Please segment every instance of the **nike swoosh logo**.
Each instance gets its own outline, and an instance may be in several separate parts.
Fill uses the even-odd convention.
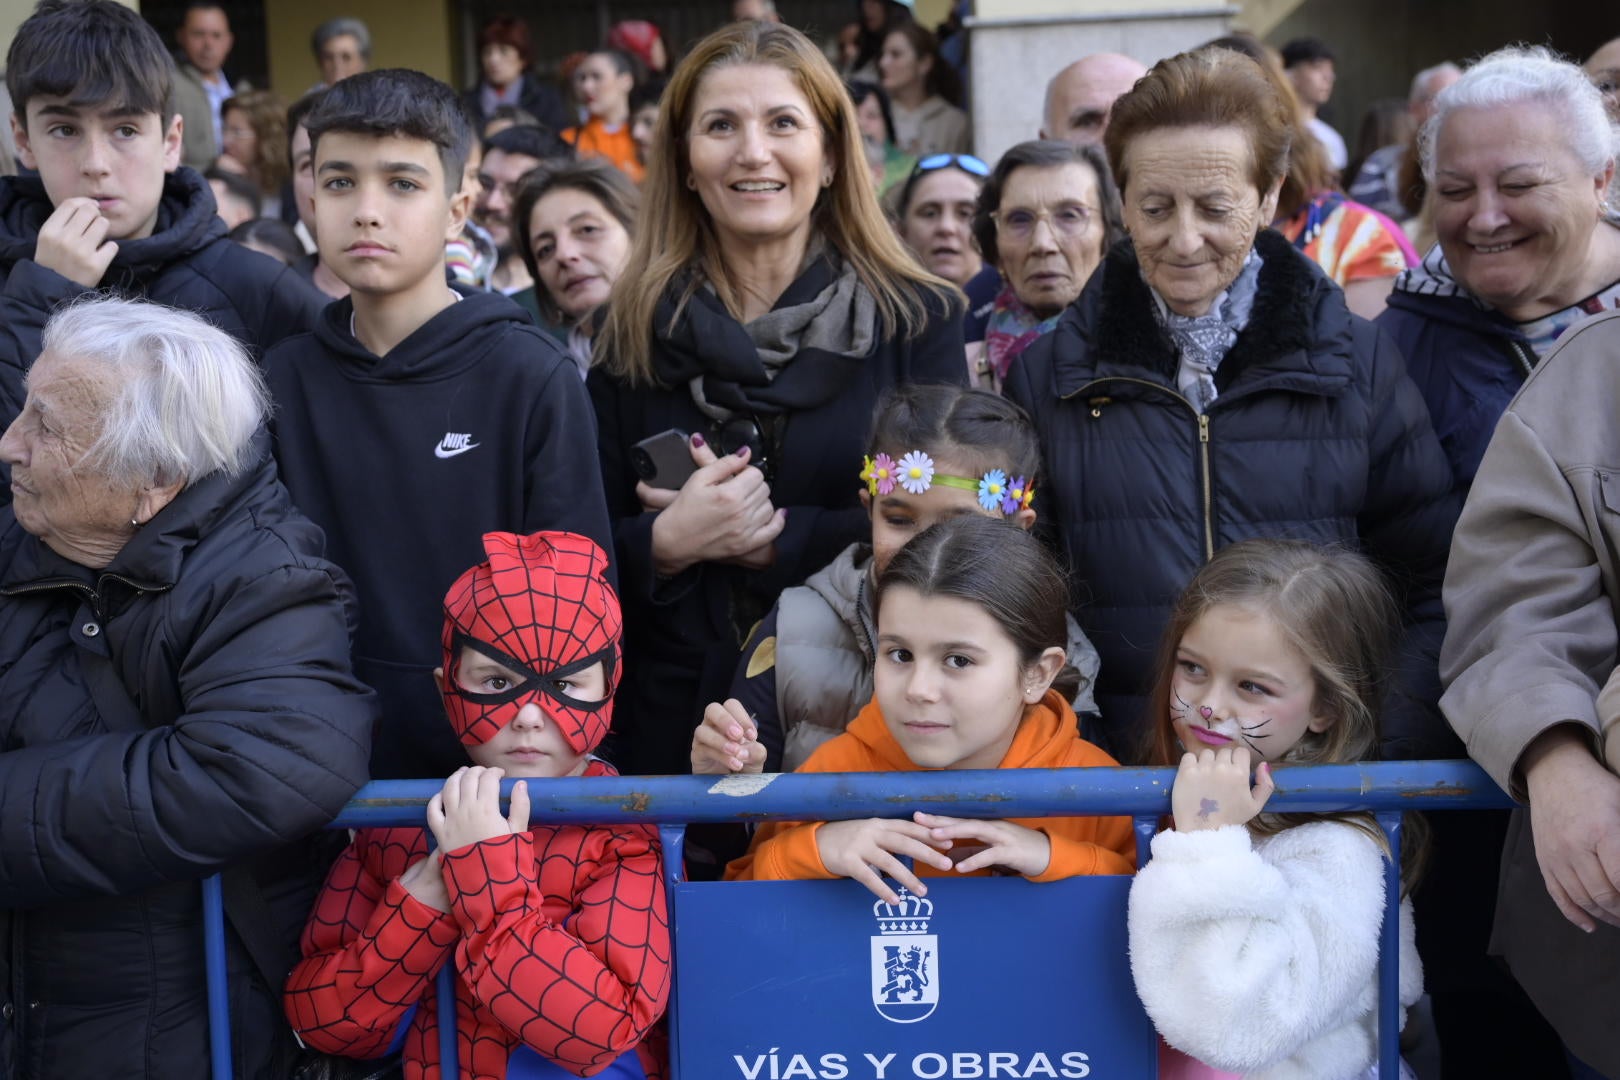
[[[482,444],[474,443],[454,449],[447,450],[441,445],[435,446],[435,455],[437,458],[444,459],[455,457],[477,447]]]

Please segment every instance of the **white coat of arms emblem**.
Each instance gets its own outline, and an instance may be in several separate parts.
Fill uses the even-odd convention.
[[[939,999],[939,952],[937,936],[928,932],[934,906],[931,901],[913,896],[905,888],[899,888],[897,904],[879,901],[872,906],[880,932],[871,938],[871,978],[873,1004],[879,1014],[895,1023],[914,1023],[925,1019],[936,1010]]]

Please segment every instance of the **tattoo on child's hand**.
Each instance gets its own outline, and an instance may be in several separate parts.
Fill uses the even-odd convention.
[[[1206,821],[1214,814],[1219,812],[1219,805],[1217,801],[1206,798],[1201,799],[1200,808],[1196,815],[1199,820]]]

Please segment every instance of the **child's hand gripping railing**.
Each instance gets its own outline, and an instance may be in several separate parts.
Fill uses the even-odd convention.
[[[532,823],[590,824],[638,823],[676,826],[695,823],[907,817],[918,808],[949,816],[991,818],[1105,815],[1129,815],[1136,819],[1139,864],[1147,858],[1148,843],[1168,809],[1175,769],[1091,768],[1087,769],[759,775],[722,778],[687,776],[559,779],[530,784]],[[1513,804],[1477,765],[1464,761],[1412,761],[1280,769],[1268,812],[1370,811],[1375,814],[1395,856],[1386,866],[1386,916],[1393,912],[1398,898],[1400,821],[1402,812],[1505,808]],[[408,826],[422,822],[425,803],[443,786],[437,781],[379,781],[365,786],[332,824],[333,828]],[[217,877],[203,883],[214,1080],[232,1077],[225,976],[224,910]],[[1399,1077],[1398,980],[1399,918],[1383,919],[1380,960],[1379,1075],[1387,1080]],[[672,886],[679,878],[683,829],[664,829],[667,873]],[[441,1024],[441,1074],[448,1080],[458,1076],[453,1024]],[[453,1016],[453,975],[448,966],[440,973],[441,1016]]]

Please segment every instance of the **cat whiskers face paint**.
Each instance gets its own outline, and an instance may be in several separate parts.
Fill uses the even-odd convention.
[[[1240,737],[1252,747],[1257,753],[1261,753],[1260,747],[1255,744],[1255,740],[1269,738],[1271,734],[1252,734],[1262,728],[1272,723],[1272,718],[1268,717],[1252,725],[1245,725],[1241,720],[1235,721],[1240,731]]]

